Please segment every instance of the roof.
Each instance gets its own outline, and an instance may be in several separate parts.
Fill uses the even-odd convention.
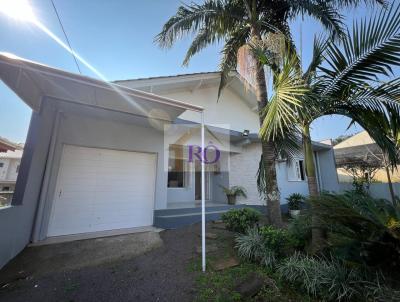
[[[211,72],[205,72],[182,74],[133,79],[121,80],[114,81],[114,83],[124,86],[145,91],[157,93],[162,95],[165,91],[181,89],[193,91],[199,89],[200,87],[215,86],[219,85],[221,77],[221,71],[213,71]],[[233,71],[230,72],[228,81],[225,89],[230,89],[241,97],[252,109],[257,107],[257,103],[254,88],[242,77],[237,72]]]
[[[191,110],[199,112],[203,111],[202,107],[190,104],[143,91],[130,88],[116,84],[68,72],[24,59],[8,54],[0,53],[0,78],[30,107],[35,111],[39,111],[43,97],[50,97],[64,101],[121,112],[144,116],[156,119],[169,120],[173,120],[182,113],[187,110]]]
[[[369,135],[366,131],[362,131],[346,139],[334,146],[335,150],[343,148],[347,148],[352,147],[365,145],[374,144],[375,142]]]
[[[0,152],[3,153],[1,152],[13,151],[17,149],[18,147],[17,145],[6,139],[2,137],[0,137]]]
[[[116,83],[130,81],[138,81],[153,80],[160,79],[175,78],[182,77],[193,76],[198,77],[196,76],[213,75],[218,75],[218,76],[222,73],[219,71],[212,71],[208,72],[202,72],[190,73],[180,74],[161,76],[146,77],[140,78],[133,78],[121,80],[116,80],[112,82]]]

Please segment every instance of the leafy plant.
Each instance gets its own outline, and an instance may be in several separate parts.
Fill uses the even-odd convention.
[[[370,299],[374,301],[398,301],[399,292],[386,285],[381,285],[386,281],[381,274],[374,274],[363,267],[352,267],[346,264],[345,262],[335,258],[321,258],[304,255],[300,253],[297,253],[287,258],[277,266],[277,274],[284,280],[294,285],[299,287],[312,296],[321,298],[326,301],[366,301]]]
[[[258,228],[251,228],[244,234],[238,234],[235,239],[236,245],[235,245],[238,250],[239,256],[247,259],[254,262],[264,265],[269,268],[273,268],[275,266],[277,259],[275,251],[266,245],[265,239],[260,232]]]
[[[305,200],[305,198],[302,194],[298,193],[293,193],[287,198],[286,199],[288,202],[288,206],[290,210],[300,210],[301,203]]]
[[[244,233],[246,232],[246,230],[252,227],[259,222],[260,216],[261,218],[261,213],[251,208],[243,208],[241,209],[232,209],[225,213],[221,217],[222,221],[226,224],[227,229],[235,232]]]
[[[236,245],[239,256],[261,264],[269,268],[273,268],[279,259],[283,258],[292,248],[295,242],[287,230],[281,229],[277,229],[271,226],[265,226],[258,228],[249,228],[245,234],[238,234],[235,239]]]
[[[277,229],[271,226],[264,226],[260,228],[260,233],[263,239],[266,246],[277,254],[277,256],[281,257],[287,254],[289,250],[291,250],[294,244],[294,240],[287,230],[283,229]]]
[[[223,190],[226,195],[229,196],[241,197],[240,196],[247,198],[247,192],[245,188],[241,186],[233,186],[229,188],[222,186],[220,186]]]
[[[311,199],[313,206],[313,210],[318,219],[316,219],[316,226],[325,230],[328,235],[328,241],[330,249],[337,255],[345,259],[373,266],[377,266],[394,271],[400,267],[400,209],[398,205],[394,206],[391,202],[383,199],[376,199],[364,194],[357,194],[353,192],[347,192],[344,194],[333,194],[325,193],[318,197]]]
[[[310,211],[304,211],[303,213],[296,217],[290,220],[288,226],[288,232],[292,238],[293,246],[297,249],[304,250],[311,239],[312,235],[312,219]]]

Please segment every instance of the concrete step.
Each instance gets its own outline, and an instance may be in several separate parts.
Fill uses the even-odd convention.
[[[187,208],[185,209],[174,209],[156,210],[154,218],[154,226],[159,228],[168,229],[173,229],[181,227],[187,225],[193,224],[201,222],[201,208]],[[267,212],[266,211],[266,207],[262,206],[236,205],[228,205],[224,206],[208,207],[206,209],[206,216],[205,214],[206,221],[210,221],[217,220],[221,219],[221,215],[226,212],[233,208],[237,208],[238,209],[248,207],[253,208],[263,213]]]

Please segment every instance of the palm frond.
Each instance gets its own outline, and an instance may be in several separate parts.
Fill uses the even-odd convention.
[[[291,0],[289,1],[291,8],[291,18],[295,17],[300,14],[303,15],[307,15],[319,21],[325,29],[327,29],[333,37],[338,36],[343,36],[345,31],[344,30],[345,26],[343,22],[343,16],[339,12],[337,8],[331,1],[319,0]]]
[[[325,37],[321,35],[319,36],[314,37],[313,48],[313,52],[312,56],[311,61],[306,71],[303,76],[303,79],[304,77],[306,83],[310,84],[313,77],[315,77],[317,69],[322,63],[324,59],[324,53],[328,45],[329,39],[325,38]]]
[[[350,85],[356,84],[360,81],[376,81],[379,75],[389,76],[392,72],[392,66],[400,66],[400,5],[393,5],[387,10],[382,10],[370,20],[365,19],[359,23],[355,22],[353,26],[353,31],[345,36],[343,40],[343,48],[331,42],[326,50],[326,60],[329,65],[329,68],[322,67],[320,68],[325,74],[326,85],[321,94],[327,94],[338,93]]]
[[[213,0],[205,0],[203,4],[192,3],[189,5],[183,5],[179,7],[175,15],[170,18],[164,25],[162,30],[155,38],[156,43],[165,48],[170,48],[174,42],[191,33],[202,31],[203,29],[212,28],[214,34],[223,35],[227,33],[239,23],[243,22],[243,10],[241,10],[241,6],[236,3],[232,5],[231,1]]]
[[[298,58],[296,54],[292,54],[284,60],[282,68],[277,72],[273,72],[274,81],[273,82],[274,93],[271,97],[265,109],[264,116],[264,120],[260,130],[260,137],[267,140],[273,140],[279,136],[285,136],[285,129],[287,129],[298,122],[297,117],[298,117],[297,112],[301,106],[302,108],[301,99],[308,91],[308,89],[304,83],[298,71]]]

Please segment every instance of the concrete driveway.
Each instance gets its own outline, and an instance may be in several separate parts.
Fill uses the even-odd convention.
[[[194,225],[178,230],[171,230],[160,232],[149,232],[86,240],[27,248],[9,264],[0,271],[0,301],[97,301],[192,301],[195,293],[194,287],[195,273],[187,270],[194,258],[199,256],[195,253],[195,246],[200,244],[200,225]]]

